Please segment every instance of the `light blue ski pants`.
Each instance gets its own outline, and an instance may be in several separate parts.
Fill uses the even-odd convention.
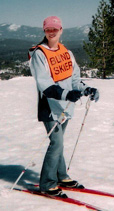
[[[67,119],[62,125],[60,124],[57,125],[52,133],[49,138],[50,139],[50,143],[45,156],[41,172],[40,181],[40,187],[41,191],[46,191],[57,186],[58,181],[60,181],[66,178],[68,178],[68,175],[67,175],[65,162],[63,154],[63,137],[68,121]],[[52,122],[44,122],[44,125],[47,131],[48,134],[49,132],[54,125],[55,123],[55,121],[50,121]]]

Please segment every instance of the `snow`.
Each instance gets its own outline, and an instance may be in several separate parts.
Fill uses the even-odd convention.
[[[24,36],[27,37],[31,37],[36,38],[37,36],[33,34],[33,35],[28,34]]]
[[[0,23],[1,28],[3,26],[7,26],[7,24],[5,23],[1,24]]]
[[[20,77],[5,81],[0,81],[0,150],[0,158],[1,162],[0,167],[0,210],[3,211],[45,211],[57,210],[64,211],[86,211],[88,209],[74,205],[45,198],[16,191],[7,191],[7,187],[11,188],[17,178],[28,163],[32,160],[32,163],[21,179],[16,187],[26,187],[26,183],[38,183],[39,177],[44,155],[49,142],[47,139],[45,141],[46,133],[43,124],[37,121],[37,95],[35,82],[32,77]],[[97,103],[91,102],[90,108],[78,144],[70,167],[69,174],[72,178],[77,180],[88,188],[92,188],[109,192],[114,194],[114,79],[107,80],[97,79],[84,79],[85,83],[93,87],[97,87],[100,92],[100,99]],[[76,103],[74,116],[72,120],[70,120],[65,135],[64,152],[67,165],[68,166],[71,156],[84,116],[86,110],[85,106],[87,101],[87,97],[83,97],[81,102]],[[68,196],[93,204],[96,206],[101,207],[109,211],[114,211],[114,199],[112,198],[93,195],[90,194],[67,192]]]
[[[9,31],[16,31],[22,26],[20,25],[12,24],[8,27]]]
[[[89,33],[90,29],[87,25],[84,30],[84,33],[87,34]]]

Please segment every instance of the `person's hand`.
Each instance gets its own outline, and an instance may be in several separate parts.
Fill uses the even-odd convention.
[[[69,91],[66,97],[66,100],[68,100],[72,102],[75,102],[80,99],[81,95],[82,97],[81,91],[75,90],[71,90],[73,91]]]
[[[95,88],[87,87],[84,92],[85,97],[86,96],[90,95],[90,99],[91,101],[95,100],[96,103],[99,99],[99,91]]]

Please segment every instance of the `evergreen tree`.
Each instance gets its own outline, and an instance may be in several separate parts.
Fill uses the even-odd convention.
[[[98,68],[99,72],[98,73],[100,77],[105,78],[113,73],[114,73],[114,5],[113,0],[110,0],[110,4],[108,4],[103,0],[102,0],[97,10],[97,14],[94,15],[96,16],[92,16],[93,20],[92,22],[92,26],[88,34],[89,41],[88,43],[84,42],[84,48],[88,54],[90,58],[91,62],[89,66]]]

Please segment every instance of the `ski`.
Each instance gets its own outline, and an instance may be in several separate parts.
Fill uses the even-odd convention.
[[[65,187],[59,186],[59,188],[63,189],[61,190],[66,190],[78,192],[92,194],[99,195],[103,196],[112,197],[114,198],[114,194],[102,191],[91,189],[83,188],[85,189],[72,188],[74,187],[70,188],[72,187]]]
[[[43,193],[42,193],[37,189],[38,190],[27,189],[23,189],[15,188],[12,190],[14,190],[27,193],[36,195],[41,196],[52,199],[57,200],[68,203],[78,205],[76,206],[81,206],[85,207],[90,210],[99,211],[108,211],[103,209],[102,209],[93,205],[89,204],[88,203],[77,200],[74,199],[69,197],[65,198],[64,198],[57,196],[53,196]]]
[[[67,187],[59,186],[59,188],[63,189],[61,190],[66,190],[71,191],[78,192],[91,194],[104,196],[111,197],[113,197],[114,199],[114,194],[108,192],[96,190],[94,189],[86,189],[88,188],[80,189],[71,187]],[[39,187],[39,184],[27,184],[34,187]]]

